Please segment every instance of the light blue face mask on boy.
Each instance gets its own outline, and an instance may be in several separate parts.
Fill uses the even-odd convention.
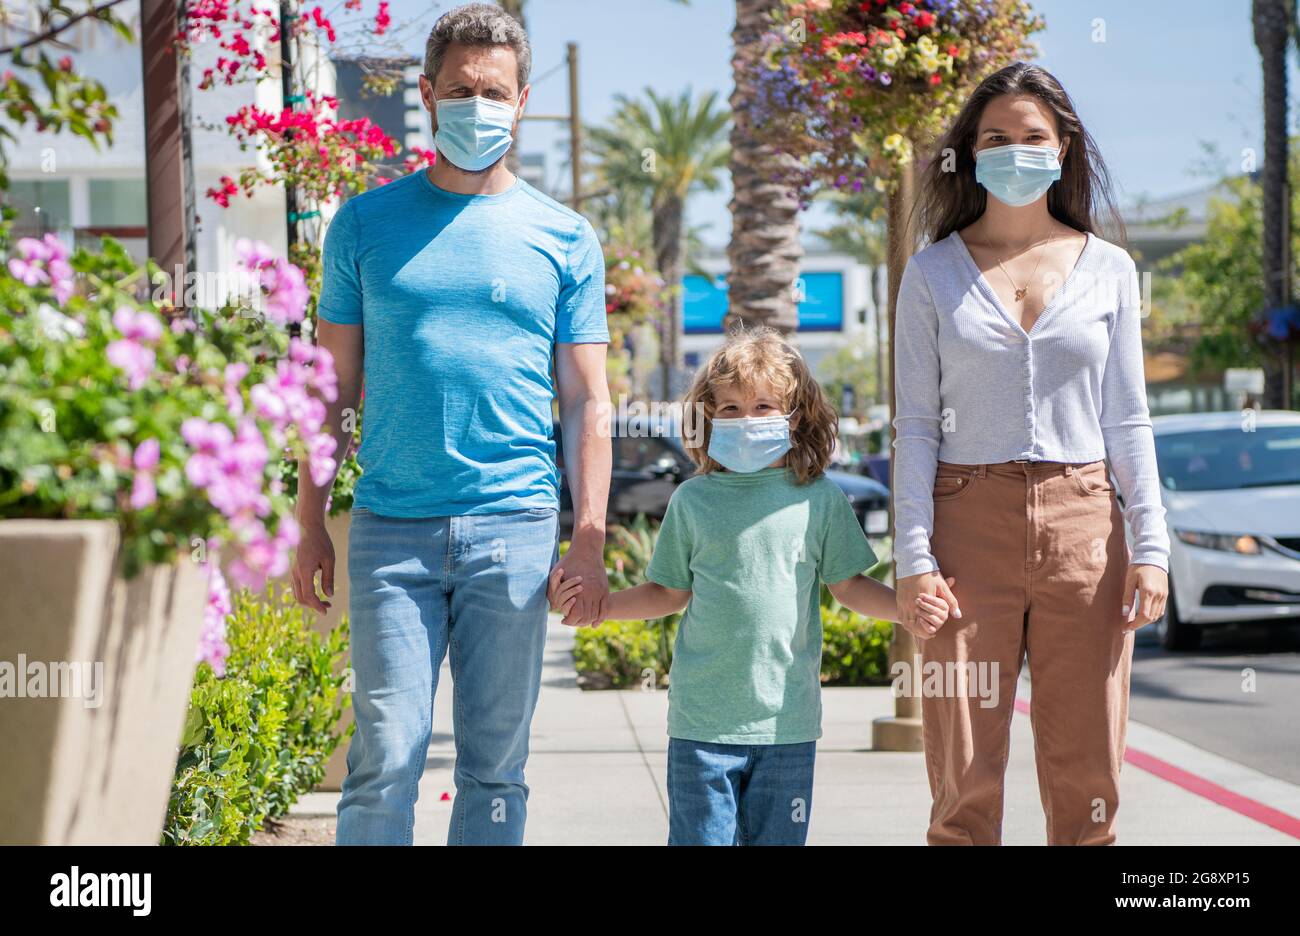
[[[728,470],[740,473],[752,473],[769,465],[790,451],[792,446],[789,421],[791,415],[713,419],[708,450],[708,455]]]
[[[438,128],[434,137],[435,146],[452,164],[465,171],[480,171],[489,167],[505,155],[513,142],[512,131],[517,109],[511,105],[481,97],[443,99],[436,102]]]
[[[1008,205],[1019,207],[1033,203],[1045,193],[1054,181],[1060,179],[1062,172],[1058,159],[1059,149],[1035,145],[1012,144],[980,150],[976,154],[975,178],[992,195]]]

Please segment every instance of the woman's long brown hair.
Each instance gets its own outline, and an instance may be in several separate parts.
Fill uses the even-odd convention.
[[[1039,99],[1055,114],[1059,139],[1071,141],[1062,164],[1062,175],[1047,192],[1047,207],[1053,218],[1080,231],[1086,231],[1125,247],[1128,243],[1123,223],[1114,203],[1109,174],[1092,137],[1082,125],[1072,101],[1060,82],[1041,66],[1017,62],[987,77],[972,93],[949,128],[930,152],[932,157],[922,166],[914,209],[916,230],[932,244],[976,221],[984,213],[988,193],[976,180],[974,150],[980,119],[989,100],[1002,95],[1030,95]]]

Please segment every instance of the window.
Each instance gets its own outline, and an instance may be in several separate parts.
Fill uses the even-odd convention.
[[[90,226],[94,228],[129,227],[141,227],[147,223],[146,191],[144,179],[89,179]]]
[[[37,236],[70,228],[71,222],[69,184],[68,180],[11,180],[7,201],[18,211],[15,221],[15,233],[21,236]]]

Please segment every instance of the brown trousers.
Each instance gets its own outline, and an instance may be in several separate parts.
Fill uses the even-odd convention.
[[[1124,630],[1123,589],[1128,559],[1122,516],[1103,461],[1082,465],[1014,462],[975,466],[939,462],[935,484],[932,550],[945,577],[953,577],[963,617],[950,619],[932,639],[920,641],[923,673],[934,673],[936,663],[958,676],[922,690],[924,745],[933,803],[927,839],[930,844],[1001,844],[1004,780],[1016,686],[1022,662],[1027,658],[1032,682],[1031,717],[1040,790],[1049,844],[1113,844],[1119,778],[1124,750],[1133,634]],[[982,667],[986,685],[982,700],[972,681]]]

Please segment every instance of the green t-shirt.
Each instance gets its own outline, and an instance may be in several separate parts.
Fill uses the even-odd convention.
[[[693,592],[677,634],[670,678],[668,735],[701,742],[741,744],[780,744],[813,741],[821,736],[820,666],[822,643],[818,580],[836,583],[875,566],[876,558],[846,496],[824,476],[802,486],[794,483],[783,467],[747,473],[714,472],[686,480],[672,495],[646,577],[665,587]]]

